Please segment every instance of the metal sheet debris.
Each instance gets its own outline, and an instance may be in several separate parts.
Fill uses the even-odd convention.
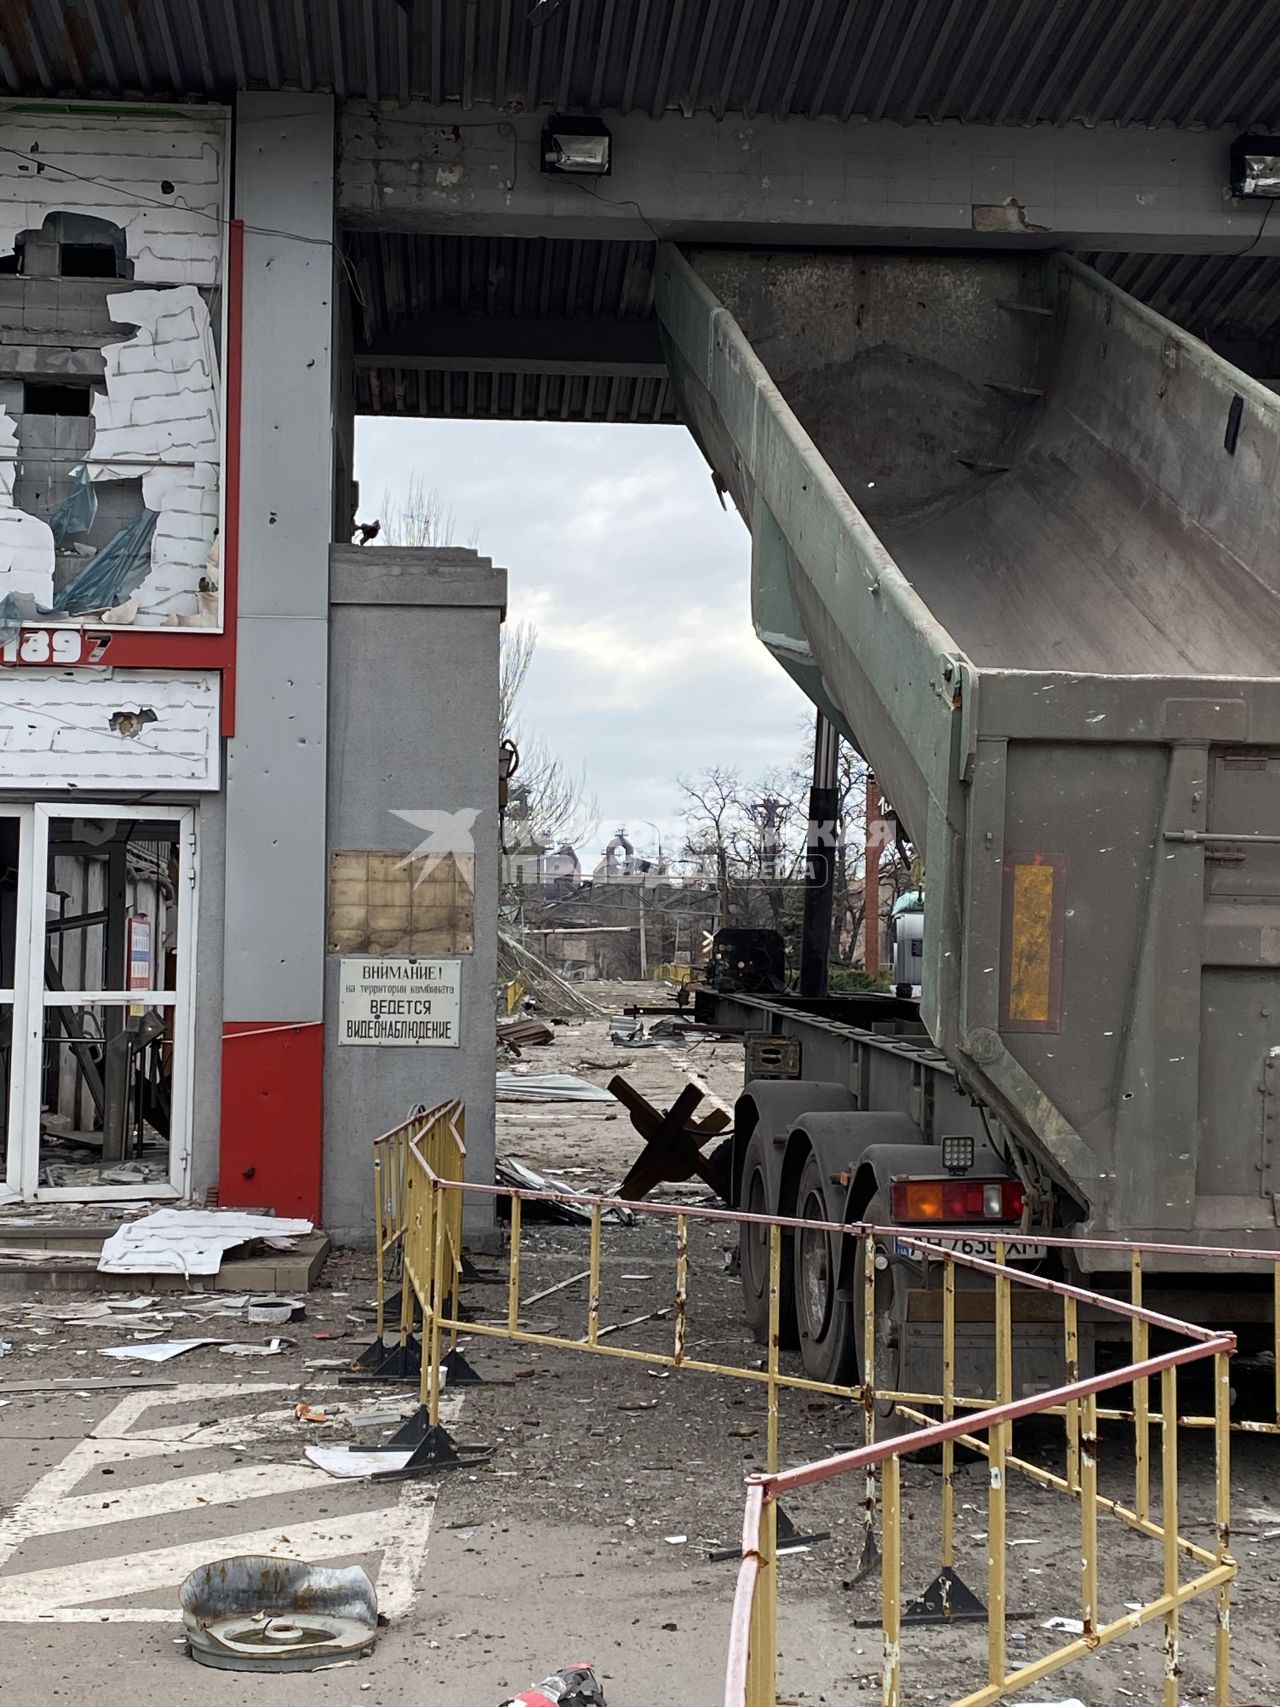
[[[495,1162],[495,1183],[521,1190],[558,1193],[569,1199],[580,1197],[581,1193],[561,1180],[540,1174],[519,1161],[499,1156]],[[542,1219],[576,1224],[591,1222],[590,1208],[570,1201],[540,1203],[531,1201],[524,1204],[525,1220]],[[602,1221],[629,1226],[635,1221],[632,1213],[621,1206],[603,1211]],[[507,1200],[498,1199],[500,1207]]]
[[[549,1045],[555,1038],[554,1028],[546,1021],[532,1016],[515,1016],[496,1021],[496,1031],[498,1040],[519,1055],[523,1047]]]
[[[615,1099],[611,1092],[573,1074],[523,1074],[511,1071],[499,1071],[495,1077],[498,1101],[612,1103]]]
[[[6,1397],[50,1393],[74,1394],[121,1390],[151,1390],[177,1387],[179,1383],[173,1380],[138,1377],[90,1377],[79,1380],[71,1379],[37,1380],[5,1384],[0,1391]]]
[[[361,1567],[324,1568],[296,1560],[247,1555],[210,1562],[191,1574],[180,1587],[180,1600],[190,1656],[204,1665],[224,1670],[278,1672],[309,1671],[369,1652],[377,1636],[377,1602],[372,1582]]]
[[[318,1468],[331,1476],[341,1479],[363,1479],[403,1469],[412,1455],[411,1450],[397,1451],[359,1450],[352,1448],[309,1445],[305,1450],[305,1457]]]
[[[209,1338],[195,1338],[186,1340],[156,1341],[149,1342],[143,1341],[112,1347],[99,1347],[100,1354],[123,1360],[151,1362],[165,1362],[188,1353],[203,1346],[221,1344],[220,1340]]]
[[[119,1228],[103,1244],[97,1270],[109,1273],[179,1273],[186,1276],[217,1273],[227,1250],[250,1241],[262,1241],[277,1249],[290,1249],[295,1240],[313,1231],[312,1221],[251,1214],[236,1211],[182,1210],[165,1208]]]

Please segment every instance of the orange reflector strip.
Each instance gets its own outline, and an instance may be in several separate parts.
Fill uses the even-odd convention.
[[[1011,953],[1009,984],[1009,1014],[1012,1021],[1046,1022],[1050,1012],[1054,870],[1050,865],[1016,865],[1013,874]]]

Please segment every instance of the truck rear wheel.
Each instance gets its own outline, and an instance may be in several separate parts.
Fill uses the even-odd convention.
[[[834,1385],[849,1385],[854,1380],[857,1358],[851,1303],[837,1294],[840,1263],[840,1237],[817,1227],[797,1232],[794,1266],[795,1309],[803,1367],[808,1378]],[[799,1219],[812,1222],[838,1220],[827,1204],[819,1158],[811,1151],[801,1175],[796,1213]]]
[[[756,1342],[764,1345],[768,1339],[770,1246],[769,1227],[743,1221],[740,1225],[740,1267],[745,1313]],[[752,1215],[770,1215],[777,1211],[770,1199],[766,1155],[771,1140],[758,1131],[750,1138],[744,1159],[739,1207]],[[793,1274],[794,1236],[784,1231],[781,1240],[779,1332],[782,1347],[793,1347],[797,1341]]]

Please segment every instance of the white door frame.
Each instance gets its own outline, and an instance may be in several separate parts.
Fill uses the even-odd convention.
[[[76,799],[15,808],[0,806],[0,816],[15,811],[27,824],[20,857],[16,970],[27,972],[14,991],[14,1060],[6,1198],[28,1201],[87,1201],[120,1202],[183,1197],[189,1189],[191,1167],[195,1025],[194,981],[199,873],[195,807],[147,802],[105,803]],[[152,1006],[174,1008],[169,1181],[137,1186],[52,1187],[39,1185],[41,1062],[46,1009],[79,1005],[129,1006],[142,996]],[[45,938],[43,905],[37,920],[34,908],[37,875],[43,900],[47,872],[50,822],[70,818],[142,819],[178,823],[177,963],[173,990],[46,992],[44,970]],[[162,958],[153,956],[152,980]]]
[[[0,803],[0,817],[19,822],[19,851],[15,930],[14,965],[15,981],[12,987],[0,988],[0,1001],[12,1002],[9,1103],[7,1111],[7,1151],[5,1180],[0,1185],[0,1203],[21,1199],[21,1176],[25,1135],[25,1089],[28,1048],[24,1042],[29,1030],[30,981],[29,976],[30,953],[32,858],[34,807]]]

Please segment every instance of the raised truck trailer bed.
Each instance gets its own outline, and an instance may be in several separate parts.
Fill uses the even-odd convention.
[[[1045,253],[948,256],[681,251],[664,247],[658,264],[658,314],[681,411],[752,532],[753,619],[762,641],[871,766],[926,869],[921,1034],[837,1018],[839,1003],[812,1015],[771,996],[766,1030],[801,1036],[802,1078],[747,1086],[740,1106],[738,1176],[749,1187],[748,1151],[763,1131],[786,1164],[763,1184],[773,1208],[812,1187],[832,1219],[887,1218],[893,1179],[942,1175],[942,1140],[973,1139],[969,1177],[1012,1175],[1023,1188],[1016,1234],[1276,1249],[1280,1244],[1280,399],[1074,260]],[[1217,1312],[1216,1259],[1150,1258],[1172,1286],[1196,1290],[1202,1320]],[[1100,1246],[1088,1256],[1091,1284],[1124,1285],[1129,1254]],[[807,1308],[829,1326],[849,1287],[818,1271]]]

